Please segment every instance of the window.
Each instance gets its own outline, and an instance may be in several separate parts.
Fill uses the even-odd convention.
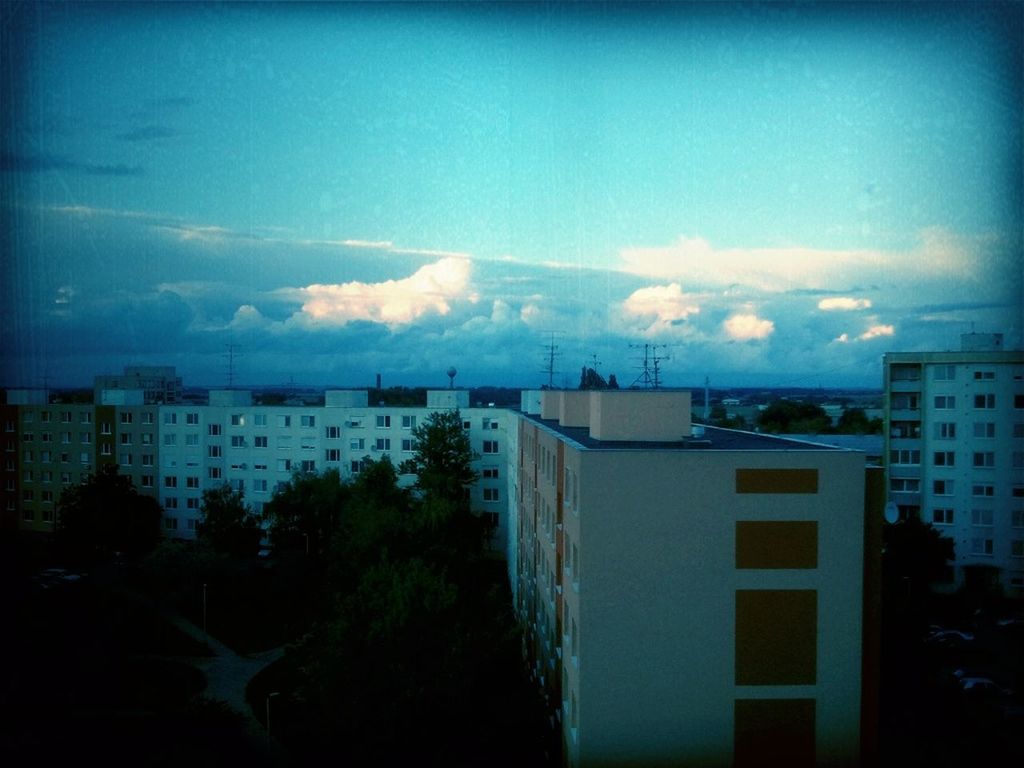
[[[995,438],[995,422],[974,422],[973,427],[973,436],[976,438]]]
[[[402,451],[409,453],[416,451],[416,440],[408,438],[402,438]]]
[[[992,484],[978,483],[972,485],[972,496],[977,497],[992,497],[995,495],[994,491],[994,487]]]
[[[80,452],[80,464],[87,467],[90,463],[90,454],[87,452]]]
[[[72,423],[72,412],[68,411],[62,411],[61,414],[61,423]]]
[[[934,397],[934,408],[938,410],[951,410],[956,408],[956,398],[952,395],[939,395]]]
[[[277,426],[280,428],[291,428],[291,415],[278,415],[276,421]]]
[[[341,428],[338,426],[327,426],[326,429],[325,435],[327,439],[340,439],[341,435]]]
[[[208,436],[220,436],[222,433],[222,428],[220,424],[208,424]]]
[[[982,526],[991,527],[993,524],[994,514],[992,509],[972,509],[971,514],[971,524],[975,526]]]
[[[199,482],[199,476],[187,476],[186,479],[186,487],[192,489],[197,489],[200,487]]]
[[[325,454],[325,460],[328,462],[336,462],[340,461],[341,455],[340,449],[334,448],[326,449]]]
[[[278,435],[277,440],[277,449],[290,449],[292,446],[292,437],[287,435],[283,436]]]
[[[28,462],[34,462],[34,451],[27,449],[23,451],[23,461]]]
[[[199,433],[189,433],[185,435],[185,445],[191,447],[197,447],[199,444]]]
[[[174,412],[165,412],[163,422],[166,425],[173,425],[177,423],[177,414]]]
[[[315,427],[315,415],[300,415],[300,426],[304,428],[311,428]]]
[[[49,411],[43,411],[40,415],[41,422],[45,423],[49,423],[51,420],[51,415]]]
[[[301,471],[304,473],[311,473],[316,471],[315,461],[311,460],[302,460],[301,465]]]
[[[291,459],[277,459],[277,471],[291,471]]]
[[[222,458],[222,447],[218,445],[209,445],[208,448],[208,458]]]
[[[1018,509],[1012,511],[1011,520],[1012,527],[1024,527],[1024,510]]]
[[[976,555],[992,555],[994,550],[993,541],[992,539],[980,538],[972,538],[971,543],[971,554]]]
[[[70,485],[72,482],[72,476],[70,472],[61,472],[60,481],[62,485]]]
[[[131,424],[133,423],[133,414],[130,412],[120,412],[120,423],[124,425]]]
[[[43,450],[40,454],[40,461],[44,463],[50,463],[52,458],[51,451],[47,450]]]
[[[165,480],[164,485],[167,488],[177,488],[177,476],[167,476],[163,479]]]
[[[353,474],[357,474],[361,471],[363,466],[363,462],[354,460],[350,462],[350,472]]]
[[[177,443],[177,435],[173,433],[165,433],[163,441],[164,446],[175,446]]]
[[[153,433],[149,432],[146,432],[141,434],[141,441],[143,445],[153,445]]]
[[[253,481],[253,488],[254,492],[262,493],[266,493],[268,489],[268,481],[265,479],[258,479]]]
[[[268,448],[268,437],[265,435],[258,435],[254,437],[254,448]]]
[[[80,424],[92,424],[92,415],[89,411],[84,411],[80,413]]]
[[[23,423],[32,423],[34,419],[34,414],[30,411],[26,411],[23,415]]]
[[[499,428],[498,420],[490,418],[483,418],[482,423],[482,428],[485,430],[495,430]]]
[[[1024,468],[1024,452],[1016,451],[1012,453],[1012,468],[1017,469]]]
[[[933,379],[937,381],[950,381],[955,380],[956,366],[951,364],[944,364],[942,365],[936,365],[933,369]]]
[[[471,428],[471,421],[467,420],[464,420],[462,425],[464,430],[470,430]]]
[[[483,443],[483,454],[497,454],[499,451],[499,445],[498,441],[493,441],[485,440]]]
[[[178,501],[177,497],[167,497],[164,502],[165,509],[178,509]]]
[[[145,425],[150,425],[154,424],[154,413],[150,411],[141,414],[141,423]]]
[[[920,451],[915,449],[895,449],[890,452],[890,458],[891,464],[900,465],[920,465]]]
[[[190,412],[185,414],[185,423],[188,425],[199,425],[199,412]]]
[[[402,429],[412,429],[416,427],[416,415],[402,415]]]
[[[951,451],[935,451],[933,459],[934,466],[948,466],[950,467],[955,466],[955,452]]]
[[[101,455],[106,456],[112,456],[112,447],[110,443],[104,442],[101,446]]]
[[[29,489],[25,489],[27,490],[23,490],[23,501],[30,503],[34,502],[34,491]]]
[[[34,481],[34,472],[31,470],[23,470],[23,483],[30,483]]]
[[[482,471],[482,477],[485,479],[498,479],[499,475],[499,469],[496,467],[485,467]]]
[[[483,500],[486,502],[495,502],[499,501],[499,488],[483,488]]]
[[[230,425],[240,427],[245,425],[245,418],[243,414],[232,414],[230,417]]]
[[[1019,557],[1024,557],[1024,540],[1018,539],[1011,541],[1011,556],[1021,558]]]
[[[365,450],[365,439],[361,438],[357,439],[350,439],[350,449],[355,450]]]
[[[389,428],[391,425],[391,419],[390,415],[376,415],[376,427],[381,428]]]
[[[302,437],[300,441],[300,448],[303,450],[316,450],[316,438],[312,437]]]
[[[198,510],[200,507],[200,498],[191,497],[186,499],[186,507],[191,510]],[[194,522],[193,520],[189,522]]]
[[[375,450],[381,451],[385,451],[390,450],[391,446],[391,442],[389,438],[377,438],[374,446]]]
[[[23,442],[34,442],[34,433],[29,432],[25,432],[23,435]]]
[[[229,480],[229,484],[232,491],[237,493],[244,492],[244,480],[239,478],[233,478]]]
[[[995,372],[990,370],[985,371],[975,371],[973,377],[976,380],[995,380]]]
[[[955,485],[953,480],[933,480],[933,494],[941,496],[950,495],[954,494]]]
[[[231,447],[236,448],[244,447],[246,443],[244,435],[232,435],[230,439],[231,439]]]
[[[254,426],[261,427],[267,427],[267,421],[266,414],[255,414],[253,420]]]
[[[895,410],[915,410],[919,407],[917,394],[904,393],[892,394],[891,408]]]
[[[164,526],[166,530],[177,530],[177,518],[164,516]],[[168,504],[164,505],[168,508],[173,508]],[[169,502],[172,500],[168,499],[167,501]],[[176,507],[176,503],[174,506]]]
[[[974,396],[974,409],[995,409],[995,395],[990,393],[991,394],[978,394]]]
[[[60,463],[70,463],[70,454],[63,451],[60,455]]]
[[[1024,409],[1024,394],[1014,394],[1014,409]]]
[[[132,445],[132,435],[129,433],[120,433],[120,444],[125,445]]]
[[[1015,422],[1013,425],[1012,434],[1013,438],[1024,438],[1024,422]]]
[[[216,480],[222,478],[222,467],[208,467],[208,478]]]
[[[122,466],[130,466],[132,463],[132,453],[123,452],[119,454],[119,464]]]
[[[52,432],[44,432],[40,434],[41,442],[47,443],[52,441]]]
[[[974,452],[973,457],[973,466],[977,468],[989,468],[994,467],[994,452]]]
[[[254,471],[265,471],[268,469],[268,465],[265,463],[254,463]]]

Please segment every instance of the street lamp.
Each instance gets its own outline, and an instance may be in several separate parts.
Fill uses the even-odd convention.
[[[308,533],[304,532],[303,531],[303,536],[305,540],[305,552],[308,557],[309,554],[309,537]]]
[[[266,730],[266,738],[269,743],[270,737],[270,731],[271,699],[278,696],[280,692],[272,692],[267,695],[265,702],[266,714],[265,722]]]

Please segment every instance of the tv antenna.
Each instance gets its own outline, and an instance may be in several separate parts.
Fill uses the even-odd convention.
[[[548,378],[548,388],[553,388],[554,377],[558,372],[555,367],[555,360],[563,354],[558,351],[558,347],[555,343],[555,336],[564,333],[560,331],[544,331],[550,335],[550,342],[545,347],[545,360],[546,366],[542,372],[547,374]]]
[[[241,355],[235,351],[240,345],[233,343],[226,344],[227,350],[225,354],[227,358],[227,369],[228,389],[233,389],[234,383],[234,374],[235,376],[234,365],[235,357]]]
[[[664,360],[671,359],[665,354],[658,355],[658,349],[667,346],[663,345],[646,343],[642,345],[633,344],[629,347],[638,349],[642,347],[644,352],[640,368],[641,372],[630,388],[658,389],[661,385],[660,376],[660,363]]]

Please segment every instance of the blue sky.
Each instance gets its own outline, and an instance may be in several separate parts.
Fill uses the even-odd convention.
[[[224,383],[226,344],[240,345],[237,376],[247,382],[365,385],[380,371],[386,384],[445,384],[449,364],[460,369],[459,383],[533,386],[544,382],[544,346],[557,330],[559,383],[573,384],[592,355],[624,385],[638,376],[635,344],[664,344],[663,381],[679,387],[703,382],[739,385],[880,386],[884,351],[957,348],[963,331],[1001,331],[1012,348],[1022,343],[1022,6],[1018,4],[626,4],[3,5],[0,184],[4,228],[2,384],[89,383],[93,374],[132,364],[175,364],[189,383]]]

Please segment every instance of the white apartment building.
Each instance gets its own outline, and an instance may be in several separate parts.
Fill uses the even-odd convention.
[[[879,557],[884,488],[881,470],[867,470],[863,453],[751,433],[690,426],[690,393],[666,391],[524,392],[518,421],[515,525],[515,603],[525,631],[526,655],[562,732],[565,760],[569,766],[645,765],[732,766],[766,765],[849,766],[872,760],[877,700]]]
[[[950,587],[975,579],[1001,584],[1011,596],[1024,596],[1024,352],[1002,350],[1002,334],[964,334],[960,351],[911,353],[894,352],[884,355],[887,485],[890,500],[898,506],[901,516],[917,515],[954,540],[956,559],[947,580]]]

